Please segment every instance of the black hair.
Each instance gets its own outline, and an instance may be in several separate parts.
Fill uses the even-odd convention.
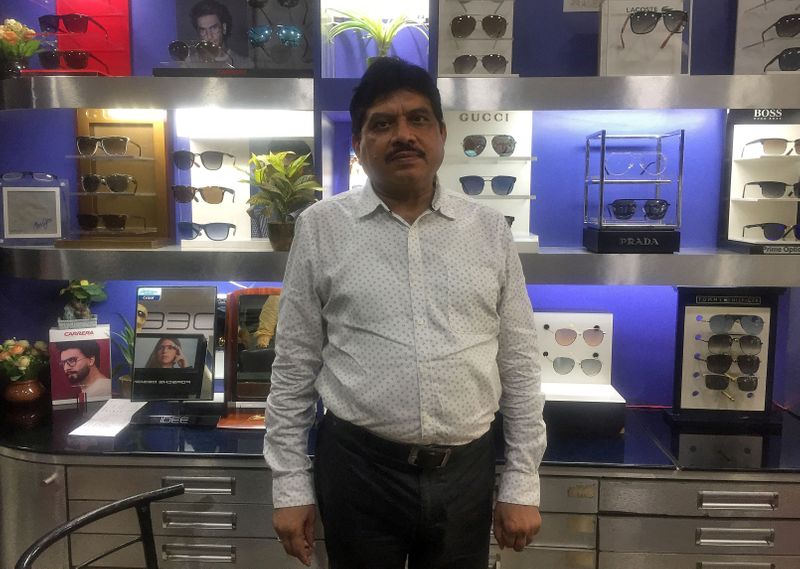
[[[96,363],[99,363],[100,348],[96,340],[79,340],[77,341],[72,341],[60,342],[56,344],[59,353],[69,349],[76,349],[82,352],[85,357],[94,357]]]
[[[215,0],[201,0],[191,8],[190,17],[193,25],[197,30],[197,21],[200,17],[210,15],[216,15],[224,26],[224,31],[223,36],[226,40],[230,37],[233,25],[233,18],[228,8],[223,4]]]
[[[434,80],[425,69],[400,59],[391,57],[384,57],[376,59],[369,67],[356,87],[350,105],[350,113],[352,124],[352,133],[357,136],[361,132],[368,109],[379,99],[391,93],[401,90],[408,90],[416,92],[428,98],[431,104],[434,114],[440,125],[444,125],[444,120],[440,94]]]

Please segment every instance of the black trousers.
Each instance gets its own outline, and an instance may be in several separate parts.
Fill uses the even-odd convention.
[[[314,465],[314,475],[318,504],[322,519],[330,569],[404,569],[407,560],[409,569],[486,569],[488,562],[495,466],[491,432],[468,444],[454,449],[446,464],[440,468],[423,468],[409,464],[407,458],[410,447],[385,440],[328,413],[323,420],[318,435]]]

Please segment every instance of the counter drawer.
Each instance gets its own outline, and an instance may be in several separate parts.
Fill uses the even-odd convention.
[[[545,512],[588,513],[597,513],[598,507],[599,484],[596,479],[584,478],[541,477],[541,496],[540,511]]]
[[[600,487],[599,507],[601,512],[668,515],[675,516],[800,518],[800,485],[773,483],[697,482],[603,480]]]
[[[589,515],[557,514],[546,512],[542,514],[542,529],[529,547],[549,547],[583,549],[596,549],[597,524],[597,516]],[[496,543],[492,534],[492,544]]]
[[[97,467],[79,466],[67,468],[68,496],[69,500],[115,500],[139,493],[183,482],[186,489],[185,494],[173,500],[192,502],[201,500],[205,502],[271,504],[271,478],[268,470],[230,469],[175,468]]]
[[[599,516],[599,547],[600,551],[636,552],[687,553],[753,555],[800,555],[800,541],[796,538],[800,530],[800,521],[765,519],[750,519],[746,520],[699,518],[660,518]]]
[[[268,505],[170,502],[161,501],[151,504],[151,513],[154,535],[165,535],[208,536],[213,535],[240,537],[276,537],[272,525],[272,507]],[[82,533],[125,534],[138,532],[138,522],[135,510],[129,509],[89,525],[78,531]],[[70,518],[78,516],[109,503],[101,501],[69,501]]]
[[[652,553],[611,553],[601,552],[599,556],[598,569],[673,569],[800,569],[800,558],[792,556],[696,555]]]
[[[507,548],[501,551],[497,546],[493,545],[490,548],[490,568],[496,567],[495,563],[499,560],[501,569],[596,569],[596,555],[594,551],[562,549],[534,548],[526,548],[521,553]]]
[[[262,568],[277,569],[298,569],[306,567],[298,561],[287,556],[282,546],[277,540],[260,539],[185,538],[160,536],[156,538],[156,547],[159,558],[159,568],[164,569],[222,569],[226,567],[248,569]],[[72,563],[77,564],[91,558],[106,550],[123,543],[133,537],[121,535],[74,534],[70,537],[72,549]],[[144,561],[140,545],[136,544],[111,555],[91,567],[128,568],[144,568]],[[327,561],[324,549],[324,542],[319,541],[315,543],[315,554],[312,568],[323,569],[327,567]]]

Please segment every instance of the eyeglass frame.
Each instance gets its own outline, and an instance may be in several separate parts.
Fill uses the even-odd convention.
[[[99,189],[99,185],[102,184],[106,186],[110,191],[116,194],[128,194],[135,195],[138,188],[138,182],[134,176],[129,174],[117,173],[107,175],[103,175],[92,173],[81,175],[80,181],[81,189],[88,194],[96,194]],[[115,176],[125,177],[127,181],[125,190],[115,190],[107,183],[107,178]],[[85,185],[85,180],[90,177],[94,177],[98,178],[98,188],[94,190],[87,189]],[[128,191],[131,180],[133,183],[133,191]]]
[[[742,148],[740,158],[744,157],[745,149],[752,144],[762,144],[761,156],[790,156],[793,150],[797,155],[798,146],[800,146],[800,138],[793,140],[795,141],[774,137],[763,138],[758,139],[745,143]],[[784,141],[789,149],[787,152],[779,154],[764,154],[763,143],[771,140],[780,141]]]
[[[194,201],[199,203],[197,196],[198,192],[205,203],[213,205],[221,203],[224,199],[224,195],[229,192],[232,196],[232,203],[235,203],[235,190],[221,186],[208,186],[198,187],[183,185],[174,185],[170,187],[175,201],[179,203],[190,203]],[[216,188],[222,191],[222,199],[218,202],[209,202],[203,194],[203,190],[213,189]],[[192,197],[187,201],[179,200],[177,196],[178,188],[182,188],[192,191]]]
[[[233,231],[233,236],[235,236],[237,227],[235,224],[224,222],[212,222],[204,224],[201,224],[193,222],[178,222],[178,229],[179,235],[181,239],[192,240],[197,239],[203,233],[209,240],[218,242],[227,240],[231,233],[231,228]],[[223,225],[227,226],[227,232],[225,237],[221,239],[214,239],[209,236],[206,227],[210,225]],[[186,238],[182,237],[181,227],[182,228],[187,226],[198,233],[194,237]]]
[[[81,357],[77,356],[73,356],[59,361],[59,366],[62,368],[68,367],[73,369],[77,365],[78,361],[86,359],[90,359],[90,357],[85,356]]]
[[[744,239],[746,229],[758,227],[761,228],[764,239],[772,242],[784,240],[792,232],[794,232],[796,240],[800,240],[800,222],[790,226],[785,224],[774,222],[764,222],[766,223],[750,224],[743,225],[742,236]],[[781,237],[774,239],[767,238],[765,227],[763,227],[769,225],[782,226],[783,235]]]
[[[599,359],[599,353],[593,353],[592,358],[584,358],[579,361],[574,358],[565,356],[558,356],[552,359],[549,356],[549,352],[545,351],[541,355],[553,364],[554,372],[560,375],[567,375],[573,372],[576,363],[587,377],[593,377],[601,373],[603,367],[602,360]],[[572,361],[572,366],[569,371],[562,373],[556,370],[556,362],[559,360],[567,360]],[[591,374],[586,372],[584,365],[587,362],[596,362],[600,365],[595,373]]]
[[[745,183],[743,187],[742,198],[745,197],[747,186],[754,185],[759,185],[763,199],[779,199],[794,196],[800,197],[800,181],[793,183],[786,183],[778,181],[760,180]],[[784,191],[782,196],[769,196],[765,195],[764,191],[760,184],[775,184],[784,186]],[[786,188],[792,188],[787,195]]]
[[[73,50],[59,50],[41,51],[37,53],[40,63],[44,69],[57,69],[61,68],[65,65],[67,69],[84,69],[88,67],[89,58],[93,59],[100,63],[105,69],[106,75],[111,71],[106,63],[89,51],[82,49],[77,49]],[[69,65],[67,58],[74,55],[86,56],[87,60],[86,64],[81,66],[75,66]],[[42,60],[42,56],[49,57],[54,55],[58,57],[58,64],[55,66],[49,66]]]
[[[126,136],[112,135],[110,136],[99,137],[89,136],[76,136],[76,146],[81,157],[91,157],[96,155],[98,147],[108,156],[124,156],[131,157],[128,153],[128,144],[132,144],[137,147],[139,153],[138,156],[141,157],[142,153],[142,147],[137,143]],[[118,154],[110,153],[105,147],[105,140],[114,138],[125,139],[125,152],[122,154]],[[85,154],[81,153],[79,141],[82,139],[92,139],[95,143],[94,151],[90,154]]]
[[[758,354],[737,354],[736,356],[726,353],[710,353],[706,358],[702,358],[699,354],[695,354],[695,359],[706,363],[710,373],[713,374],[726,374],[732,366],[734,362],[742,373],[748,375],[755,375],[760,368],[761,361]],[[725,370],[719,372],[712,370],[710,366],[708,366],[708,358],[727,357],[729,361]],[[745,371],[739,361],[741,359],[753,359],[754,366],[753,371],[749,372]]]
[[[187,150],[177,150],[173,152],[173,165],[180,170],[187,171],[191,170],[191,167],[198,166],[213,171],[220,170],[224,164],[224,158],[226,156],[232,158],[234,163],[230,166],[236,166],[236,157],[233,155],[225,152],[213,150],[208,150],[198,153]],[[207,153],[215,153],[219,154],[223,157],[220,161],[220,166],[216,168],[210,168],[205,165],[205,160],[202,156]],[[192,165],[188,168],[181,168],[176,162],[176,155],[185,155],[192,154]],[[199,155],[201,164],[197,164],[196,160]]]
[[[750,374],[733,377],[725,373],[718,374],[704,374],[704,380],[706,388],[712,391],[726,392],[728,386],[732,383],[736,383],[739,390],[745,393],[752,393],[758,389],[759,382],[757,376]],[[709,377],[715,377],[724,378],[728,380],[728,384],[725,388],[718,389],[709,385]],[[753,385],[753,389],[743,389],[741,385],[741,381],[752,381]]]
[[[127,222],[128,218],[137,218],[142,220],[143,229],[147,231],[146,217],[132,214],[102,214],[80,213],[76,216],[79,221],[79,228],[83,231],[96,231],[103,230],[115,232],[124,231],[127,229]],[[118,228],[109,228],[106,224],[105,217],[116,217],[122,219],[122,225]],[[80,219],[83,218],[95,217],[98,222],[93,228],[86,228],[80,224]],[[98,226],[101,219],[103,222],[103,227]]]
[[[0,177],[4,181],[12,182],[29,177],[33,180],[39,182],[51,182],[59,180],[58,176],[44,172],[22,171],[16,171],[12,172],[4,172]],[[8,177],[15,174],[19,174],[19,177]],[[44,176],[44,178],[38,177],[36,175]]]
[[[647,32],[642,33],[634,31],[631,25],[631,32],[638,35],[642,35],[654,31],[657,26],[658,20],[664,22],[665,28],[670,32],[666,39],[660,44],[660,49],[664,49],[666,45],[673,35],[684,32],[689,20],[687,11],[666,8],[662,8],[660,12],[652,10],[636,10],[628,13],[620,31],[620,40],[622,48],[625,49],[625,44],[623,34],[630,21],[632,16],[638,13],[650,13],[658,15],[656,21],[652,29]],[[667,28],[666,21],[663,16],[668,13],[676,13],[683,14],[681,29],[677,31],[672,31]]]
[[[38,20],[41,31],[45,33],[86,33],[88,29],[88,23],[92,22],[103,31],[107,40],[109,36],[107,29],[99,23],[96,19],[89,15],[74,13],[69,14],[47,14],[39,16]],[[85,19],[87,30],[80,32],[76,32],[69,29],[65,21],[68,17],[76,17],[79,19]],[[55,18],[56,22],[55,29],[42,29],[45,27],[42,23],[42,18]],[[61,32],[59,26],[63,22],[66,32]],[[53,28],[53,26],[49,26],[48,27]]]
[[[779,69],[782,71],[797,71],[800,67],[795,68],[791,69],[784,69],[781,63],[781,58],[786,55],[793,53],[797,54],[799,61],[800,59],[800,47],[790,47],[784,49],[770,60],[763,68],[763,72],[766,73],[767,69],[770,65],[776,61],[778,61],[779,65]]]

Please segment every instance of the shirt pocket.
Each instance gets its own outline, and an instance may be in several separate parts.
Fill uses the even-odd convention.
[[[450,329],[456,334],[496,334],[499,330],[499,320],[497,309],[500,287],[499,277],[496,269],[487,266],[471,265],[465,262],[457,263],[452,260],[447,263],[448,319]]]

